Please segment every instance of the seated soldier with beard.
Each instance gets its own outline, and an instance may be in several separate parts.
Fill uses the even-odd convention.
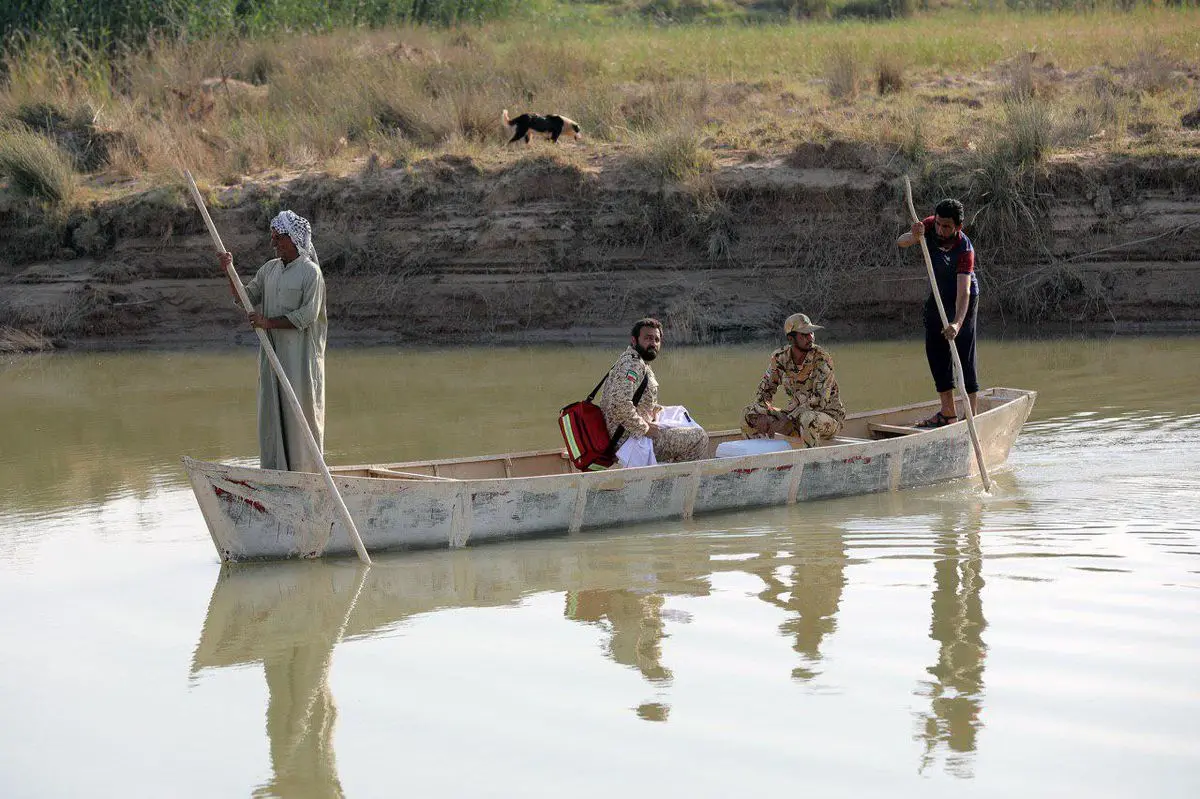
[[[612,442],[615,450],[627,437],[646,436],[652,440],[655,459],[659,462],[685,462],[708,457],[708,435],[701,427],[663,427],[655,423],[663,409],[658,403],[658,383],[649,365],[658,355],[662,346],[662,325],[657,319],[643,318],[633,325],[630,344],[610,371],[599,403],[610,435],[615,435],[618,427],[624,428],[621,438]],[[635,407],[633,399],[643,381],[647,384]]]

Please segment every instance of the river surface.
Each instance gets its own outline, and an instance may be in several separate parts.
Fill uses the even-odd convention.
[[[968,483],[459,550],[380,555],[370,571],[351,560],[221,567],[178,461],[181,455],[255,463],[255,353],[59,354],[0,363],[0,789],[2,797],[482,797],[979,796],[1198,797],[1200,788],[1200,338],[982,342],[982,382],[1039,390],[1039,401],[991,495]],[[337,464],[467,455],[557,446],[556,411],[590,390],[617,352],[598,348],[331,350],[326,457]],[[709,429],[731,428],[766,365],[767,346],[667,349],[657,364],[664,404],[686,404]],[[903,404],[932,396],[920,342],[833,344],[842,395],[851,411]]]

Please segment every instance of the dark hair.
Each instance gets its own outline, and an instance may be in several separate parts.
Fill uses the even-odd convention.
[[[939,202],[935,208],[935,215],[944,219],[952,219],[956,225],[961,226],[964,218],[964,206],[959,200],[947,198]]]
[[[647,317],[638,320],[632,327],[631,336],[635,338],[639,337],[641,329],[645,327],[650,327],[662,331],[663,327],[661,323],[656,319]]]

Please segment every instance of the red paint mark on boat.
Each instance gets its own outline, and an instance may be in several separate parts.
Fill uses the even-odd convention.
[[[777,471],[787,471],[792,469],[794,465],[782,465],[774,468]]]
[[[759,469],[737,469],[733,470],[734,474],[748,475],[754,473]]]
[[[214,492],[217,497],[231,502],[237,500],[253,508],[261,513],[267,513],[265,506],[260,502],[237,496],[214,485],[213,487]]]
[[[871,463],[872,457],[868,456],[856,455],[849,458],[844,459],[843,463],[849,464],[859,462],[867,464]]]

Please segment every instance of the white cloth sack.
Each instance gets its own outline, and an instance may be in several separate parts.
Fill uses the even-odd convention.
[[[692,427],[701,427],[698,423],[694,421],[687,410],[685,406],[664,406],[655,421],[656,424],[661,427],[683,428]]]
[[[657,464],[651,439],[644,436],[629,436],[616,451],[619,468],[652,466]],[[665,406],[660,412],[655,422],[659,427],[672,428],[700,427],[700,425],[693,420],[684,406]]]
[[[628,436],[616,452],[619,467],[626,468],[652,466],[657,464],[651,439],[644,436]]]

